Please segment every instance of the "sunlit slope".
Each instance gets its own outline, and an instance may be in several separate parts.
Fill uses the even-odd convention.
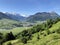
[[[60,20],[59,22],[53,25],[49,30],[51,31],[55,31],[60,28]]]
[[[7,43],[11,42],[12,44],[13,45],[60,45],[60,33],[57,33],[57,31],[60,27],[60,21],[58,22],[55,24],[54,23],[50,29],[49,27],[49,29],[51,33],[49,34],[47,34],[46,30],[42,31],[43,32],[38,32],[32,35],[32,39],[30,40],[28,40],[27,44],[23,44],[20,40],[20,39],[9,41],[3,44],[6,45],[7,45]],[[37,38],[38,36],[39,34],[39,39]],[[55,32],[54,33],[54,31],[55,31]]]

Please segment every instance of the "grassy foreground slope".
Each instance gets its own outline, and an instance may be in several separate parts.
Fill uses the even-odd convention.
[[[53,25],[54,26],[49,29],[51,31],[55,31],[60,28],[60,20],[59,22]]]
[[[60,45],[60,33],[58,33],[59,31],[57,30],[60,30],[59,27],[60,29],[60,21],[58,22],[55,24],[54,23],[50,29],[49,27],[49,31],[52,33],[48,34],[46,30],[45,30],[41,32],[40,31],[36,33],[32,34],[32,39],[31,40],[27,40],[29,41],[25,44],[20,41],[20,39],[12,40],[4,43],[3,45],[7,45],[10,41],[12,44],[13,45]]]

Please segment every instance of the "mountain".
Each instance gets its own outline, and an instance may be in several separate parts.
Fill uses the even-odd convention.
[[[21,14],[16,14],[6,13],[0,12],[0,19],[9,19],[14,20],[21,21],[25,19],[26,18],[20,15]]]
[[[60,17],[56,12],[39,12],[35,14],[28,17],[27,20],[29,22],[41,21],[43,21],[49,19],[54,19],[58,17]]]
[[[10,17],[5,14],[1,12],[0,13],[0,19],[12,19]]]
[[[19,21],[21,21],[25,19],[25,17],[24,17],[19,14],[15,14],[9,13],[4,13],[9,17],[11,17],[11,19]]]
[[[6,12],[8,13],[6,13],[0,12],[0,19],[7,19],[20,21],[24,21],[31,22],[40,21],[44,21],[48,19],[54,19],[58,17],[60,17],[56,12],[39,12],[33,15],[31,15],[28,17],[24,17],[19,14],[13,13],[15,14],[11,13]]]
[[[18,27],[23,27],[23,25],[21,21],[21,19],[22,21],[25,17],[18,15],[20,14],[16,14],[12,15],[14,14],[0,12],[0,29],[12,29]]]

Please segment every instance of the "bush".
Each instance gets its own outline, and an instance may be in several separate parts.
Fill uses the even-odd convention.
[[[53,20],[52,19],[48,19],[50,20],[47,20],[47,27],[50,28],[51,28],[53,24]]]
[[[12,45],[11,42],[8,42],[7,45]]]
[[[38,34],[37,39],[40,39],[39,35]]]
[[[43,35],[46,36],[46,34]]]
[[[0,39],[3,39],[3,35],[4,34],[0,33]]]
[[[4,38],[5,41],[14,40],[15,38],[15,37],[11,31],[9,34],[8,32],[5,36],[5,40]]]
[[[43,32],[39,33],[42,35],[45,33]]]
[[[21,41],[25,44],[27,43],[27,38],[26,37],[22,37]]]
[[[58,28],[56,32],[59,33],[60,33],[60,27],[59,30]]]
[[[47,32],[48,35],[51,34],[51,33],[48,29]]]
[[[51,32],[54,33],[55,33],[55,31]]]

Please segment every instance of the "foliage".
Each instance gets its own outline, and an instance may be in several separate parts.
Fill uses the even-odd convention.
[[[57,30],[56,32],[60,34],[60,28],[58,29]]]
[[[7,45],[12,45],[11,42],[8,42]]]
[[[23,37],[22,37],[21,41],[25,44],[27,43],[27,38]]]
[[[40,39],[39,35],[38,34],[37,39]]]

